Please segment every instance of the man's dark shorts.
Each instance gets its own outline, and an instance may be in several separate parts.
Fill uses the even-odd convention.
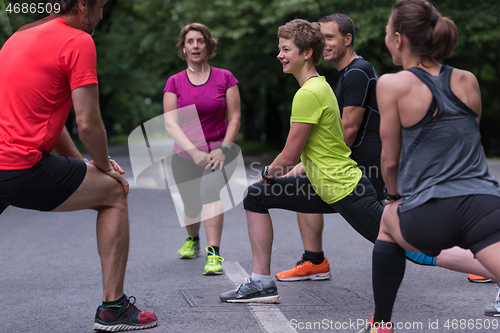
[[[21,208],[43,211],[52,211],[64,202],[76,191],[83,181],[85,177],[87,169],[86,163],[80,160],[63,156],[44,154],[40,161],[31,168],[19,170],[0,170],[0,214],[10,205]]]

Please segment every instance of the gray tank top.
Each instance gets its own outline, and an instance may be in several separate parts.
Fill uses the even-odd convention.
[[[420,205],[433,198],[445,198],[477,194],[487,194],[500,196],[500,187],[495,178],[489,173],[484,150],[481,144],[477,115],[460,100],[452,91],[450,87],[450,79],[453,68],[443,65],[439,76],[434,77],[420,68],[412,68],[408,69],[427,85],[432,92],[433,100],[428,112],[420,122],[408,128],[402,128],[401,141],[401,151],[398,175],[398,193],[404,197],[399,206],[401,212],[407,211]],[[437,113],[434,114],[437,106]]]

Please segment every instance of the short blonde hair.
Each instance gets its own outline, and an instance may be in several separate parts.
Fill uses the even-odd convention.
[[[325,46],[325,36],[321,33],[320,24],[316,22],[310,23],[309,21],[302,19],[295,19],[279,27],[278,32],[278,37],[292,40],[299,49],[300,54],[310,48],[312,49],[313,53],[311,57],[314,65],[318,65]]]
[[[213,58],[216,54],[216,48],[217,40],[212,35],[208,27],[203,24],[199,23],[192,23],[187,25],[181,30],[178,41],[176,45],[178,49],[178,54],[181,59],[186,60],[183,50],[184,48],[185,38],[188,32],[193,30],[198,31],[203,35],[206,45],[208,53],[208,59]]]

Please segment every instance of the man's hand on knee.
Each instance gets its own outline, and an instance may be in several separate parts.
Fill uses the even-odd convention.
[[[95,165],[93,160],[89,161],[88,164],[92,165],[105,174],[113,178],[122,184],[126,196],[128,195],[129,191],[129,184],[128,182],[123,175],[125,173],[122,168],[118,165],[118,163],[110,158],[110,169],[107,171],[103,171],[100,169]]]
[[[129,191],[129,184],[128,182],[122,174],[114,169],[112,169],[104,173],[113,178],[114,178],[121,183],[124,189],[126,197],[128,195]]]

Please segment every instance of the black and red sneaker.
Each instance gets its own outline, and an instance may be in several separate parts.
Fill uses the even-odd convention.
[[[121,331],[137,330],[151,328],[157,325],[157,316],[153,313],[141,311],[134,305],[136,300],[137,299],[133,296],[126,298],[122,307],[118,309],[110,309],[102,305],[97,308],[93,330],[114,332]]]

